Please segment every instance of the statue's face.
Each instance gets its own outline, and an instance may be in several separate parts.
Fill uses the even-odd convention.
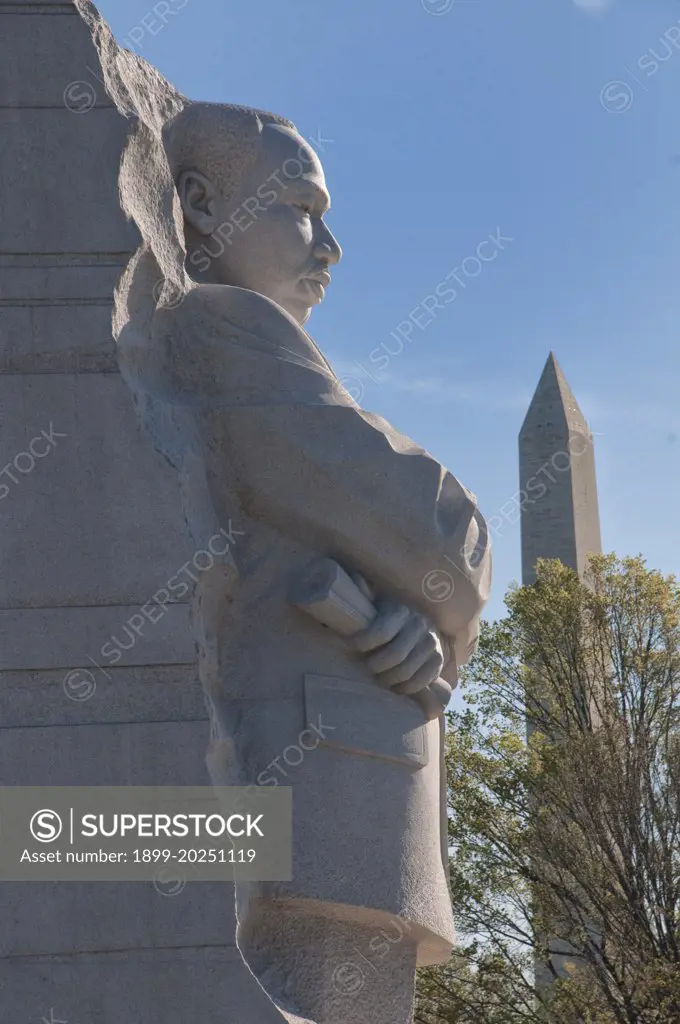
[[[301,324],[307,320],[313,306],[323,300],[330,278],[330,270],[341,258],[340,247],[323,220],[330,205],[323,169],[314,149],[293,130],[281,126],[267,125],[263,128],[261,153],[236,193],[227,201],[216,191],[209,205],[210,219],[202,221],[201,244],[190,253],[188,266],[205,267],[210,254],[210,278],[220,283],[238,286],[261,293],[280,305]],[[199,281],[202,275],[194,269],[190,272]]]

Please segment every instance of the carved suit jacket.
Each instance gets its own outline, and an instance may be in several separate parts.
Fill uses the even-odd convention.
[[[220,526],[235,537],[233,573],[204,573],[194,615],[201,679],[210,707],[212,734],[206,762],[216,785],[292,785],[294,790],[293,880],[256,886],[258,896],[317,906],[351,918],[379,911],[387,922],[396,914],[409,922],[421,965],[446,959],[455,939],[446,879],[447,827],[441,720],[428,720],[416,700],[379,688],[364,661],[342,638],[304,613],[289,600],[290,585],[320,557],[333,558],[348,571],[359,571],[381,593],[399,600],[432,620],[456,654],[444,677],[455,683],[455,670],[473,651],[490,580],[489,534],[473,495],[431,456],[381,418],[359,409],[307,333],[275,304],[253,292],[217,285],[194,286],[177,307],[156,310],[151,338],[123,329],[119,337],[121,370],[134,391],[148,429],[185,481],[185,514],[199,545]],[[427,580],[438,570],[454,583],[451,593],[428,593]],[[239,911],[241,944],[245,943],[248,899]]]
[[[243,607],[241,634],[249,616],[262,621],[273,576],[283,584],[314,555],[333,557],[346,569],[359,571],[381,592],[426,615],[447,639],[455,657],[443,677],[454,683],[456,668],[468,660],[476,644],[480,612],[488,596],[492,566],[488,531],[473,494],[430,455],[380,417],[359,409],[309,335],[278,306],[254,292],[218,285],[196,285],[177,307],[157,310],[150,341],[123,332],[119,340],[122,371],[135,391],[174,413],[173,425],[160,440],[160,447],[175,447],[175,462],[185,454],[205,472],[205,486],[221,526],[228,527],[228,517],[244,539],[235,548]],[[444,599],[427,591],[438,570],[454,592]]]

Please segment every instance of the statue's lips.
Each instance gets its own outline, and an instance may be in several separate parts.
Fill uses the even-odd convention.
[[[302,285],[321,302],[325,296],[325,288],[331,283],[331,275],[325,271],[315,275],[306,277],[301,279]]]

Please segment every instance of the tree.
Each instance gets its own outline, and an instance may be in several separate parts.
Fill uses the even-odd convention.
[[[558,561],[539,563],[535,585],[510,590],[505,619],[482,627],[478,654],[461,676],[466,709],[448,715],[447,751],[451,893],[461,939],[455,957],[444,967],[421,972],[416,1022],[424,1024],[675,1024],[680,1020],[680,592],[676,580],[649,569],[641,558],[618,559],[612,555],[592,558],[584,581]]]

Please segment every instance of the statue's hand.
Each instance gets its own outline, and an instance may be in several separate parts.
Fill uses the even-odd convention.
[[[391,601],[377,602],[377,616],[367,629],[352,637],[351,642],[356,649],[366,655],[367,664],[381,686],[403,694],[414,694],[426,687],[437,679],[448,657],[448,646],[446,642],[424,616],[413,612],[405,606]]]

